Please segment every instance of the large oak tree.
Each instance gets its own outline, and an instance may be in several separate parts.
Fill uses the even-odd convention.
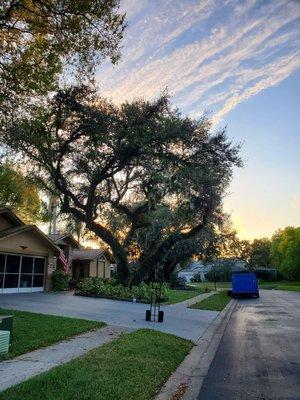
[[[94,77],[94,69],[102,59],[108,57],[115,63],[119,57],[119,47],[125,26],[124,14],[119,13],[119,0],[86,0],[82,1],[66,0],[2,0],[0,4],[0,117],[4,117],[14,111],[18,113],[23,112],[28,102],[35,101],[40,96],[57,89],[58,84],[64,81],[76,80],[89,81]]]
[[[33,106],[29,117],[17,116],[11,119],[9,128],[2,132],[2,143],[22,154],[36,180],[47,190],[59,196],[63,210],[82,222],[111,248],[118,265],[118,279],[123,282],[151,279],[157,267],[163,267],[169,275],[180,258],[189,257],[199,250],[209,238],[209,233],[213,225],[219,222],[222,217],[222,200],[231,177],[233,166],[240,165],[239,148],[229,142],[223,129],[213,133],[208,118],[196,120],[181,115],[177,110],[172,108],[167,97],[162,95],[157,101],[150,102],[140,99],[117,106],[97,96],[85,86],[58,92],[45,108]],[[137,268],[133,274],[129,274],[129,259],[135,259]]]

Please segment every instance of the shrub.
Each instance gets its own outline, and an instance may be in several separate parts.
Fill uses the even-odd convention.
[[[179,277],[177,272],[173,272],[171,275],[170,280],[170,288],[175,289],[185,289],[186,287],[186,278],[184,277]]]
[[[77,286],[78,284],[82,279],[83,278],[75,277],[77,278],[73,277],[71,279],[70,277],[69,285],[69,289],[70,289],[74,290]]]
[[[257,278],[264,281],[268,282],[277,280],[278,279],[277,275],[277,271],[275,271],[271,269],[255,269],[254,272]]]
[[[69,286],[70,278],[63,270],[59,269],[58,269],[54,271],[52,277],[52,290],[55,291],[63,291],[68,290]]]
[[[142,300],[149,302],[156,300],[157,301],[163,301],[167,299],[167,293],[168,285],[164,282],[161,286],[161,290],[160,299],[155,297],[159,295],[159,292],[160,284],[156,283],[151,284],[153,285],[150,285],[143,283],[138,286],[134,286],[132,289],[132,293],[133,297],[137,299]]]
[[[138,286],[135,286],[131,288],[116,283],[115,279],[95,278],[86,278],[79,282],[76,288],[76,292],[81,294],[96,295],[100,295],[104,296],[130,300],[134,298],[140,300],[150,302],[154,297],[156,292],[155,287],[156,284],[150,285],[143,283]],[[161,294],[162,300],[166,297],[168,285],[163,282]]]

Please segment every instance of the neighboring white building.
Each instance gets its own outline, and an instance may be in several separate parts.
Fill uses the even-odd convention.
[[[200,275],[201,281],[206,281],[205,274],[209,272],[210,272],[213,267],[213,263],[205,263],[201,261],[191,261],[187,268],[182,269],[178,274],[179,277],[183,277],[185,278],[187,283],[191,282],[192,278],[196,275]],[[232,259],[234,260],[229,260],[233,263],[231,268],[232,272],[236,272],[243,271],[247,269],[247,265],[245,261],[237,259]],[[228,260],[223,259],[225,260],[217,260],[218,263],[222,264],[222,262],[228,262]]]
[[[233,262],[232,266],[232,272],[238,272],[243,271],[247,269],[247,264],[244,260],[236,259],[231,261]]]
[[[201,280],[201,281],[205,281],[205,274],[209,272],[212,268],[212,264],[205,264],[201,261],[192,261],[188,266],[187,268],[181,270],[178,274],[179,277],[183,277],[185,278],[187,283],[191,282],[192,278],[196,275],[200,274]]]

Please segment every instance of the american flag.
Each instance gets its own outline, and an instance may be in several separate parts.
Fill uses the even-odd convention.
[[[69,272],[68,271],[68,260],[63,251],[61,251],[59,255],[59,259],[63,266],[65,273]]]

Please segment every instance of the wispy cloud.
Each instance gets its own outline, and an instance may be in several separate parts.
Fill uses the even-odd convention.
[[[219,122],[224,116],[238,104],[265,89],[279,83],[300,67],[300,34],[299,30],[300,14],[300,5],[298,1],[288,0],[265,1],[253,0],[176,0],[124,0],[121,7],[128,12],[129,25],[124,43],[123,57],[119,65],[113,68],[107,63],[98,70],[98,80],[102,93],[118,102],[141,96],[149,98],[155,97],[167,86],[175,103],[181,109],[197,117],[206,109],[213,113],[215,122]]]

